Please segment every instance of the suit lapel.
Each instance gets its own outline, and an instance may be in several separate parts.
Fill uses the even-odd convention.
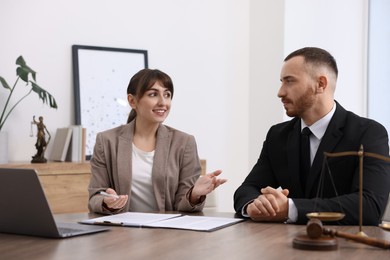
[[[131,187],[132,175],[132,143],[134,131],[134,121],[124,126],[118,138],[118,144],[117,159],[116,164],[118,171],[118,180],[115,180],[120,187],[120,191],[116,191],[122,194],[126,194],[130,191]]]
[[[168,128],[161,124],[157,132],[157,137],[156,146],[153,165],[152,172],[152,180],[154,192],[159,209],[161,210],[165,208],[166,195],[167,177],[168,161],[168,157],[172,135]]]
[[[300,124],[300,120],[296,120],[295,125],[294,123],[293,131],[289,133],[287,146],[287,150],[288,162],[287,164],[289,169],[287,169],[291,174],[291,182],[293,187],[298,187],[296,197],[303,197],[303,193],[304,194],[300,179],[300,170],[299,172],[300,166],[300,157],[299,159],[300,151],[300,135],[301,129]]]
[[[304,196],[308,197],[313,187],[316,180],[321,173],[324,156],[324,152],[333,152],[336,146],[344,135],[341,129],[344,127],[345,122],[345,118],[347,114],[345,109],[336,102],[336,110],[331,120],[321,141],[314,159],[309,176],[307,180],[306,185],[307,188]]]

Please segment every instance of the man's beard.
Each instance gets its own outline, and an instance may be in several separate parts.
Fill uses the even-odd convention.
[[[286,114],[290,117],[301,117],[303,114],[305,112],[312,107],[315,101],[315,97],[316,97],[313,89],[312,88],[308,88],[303,95],[296,100],[293,104],[293,109],[289,110],[286,110]]]

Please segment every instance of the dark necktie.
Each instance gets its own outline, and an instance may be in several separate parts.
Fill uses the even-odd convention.
[[[301,183],[304,190],[307,178],[310,172],[311,165],[310,154],[310,135],[312,134],[309,128],[305,127],[302,131],[301,133],[301,137],[300,158],[300,165],[301,179]]]

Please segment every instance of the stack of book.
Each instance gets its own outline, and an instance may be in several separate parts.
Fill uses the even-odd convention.
[[[58,128],[55,136],[51,154],[49,159],[52,161],[60,161],[81,162],[85,161],[86,153],[85,155],[86,141],[86,128],[84,128],[80,125],[73,125],[68,127]]]

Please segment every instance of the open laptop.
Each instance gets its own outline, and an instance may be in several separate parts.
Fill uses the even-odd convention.
[[[0,168],[0,233],[7,233],[55,238],[63,238],[94,233],[110,229],[106,227],[84,225],[76,223],[56,223],[53,216],[36,172],[34,169],[16,169]]]

